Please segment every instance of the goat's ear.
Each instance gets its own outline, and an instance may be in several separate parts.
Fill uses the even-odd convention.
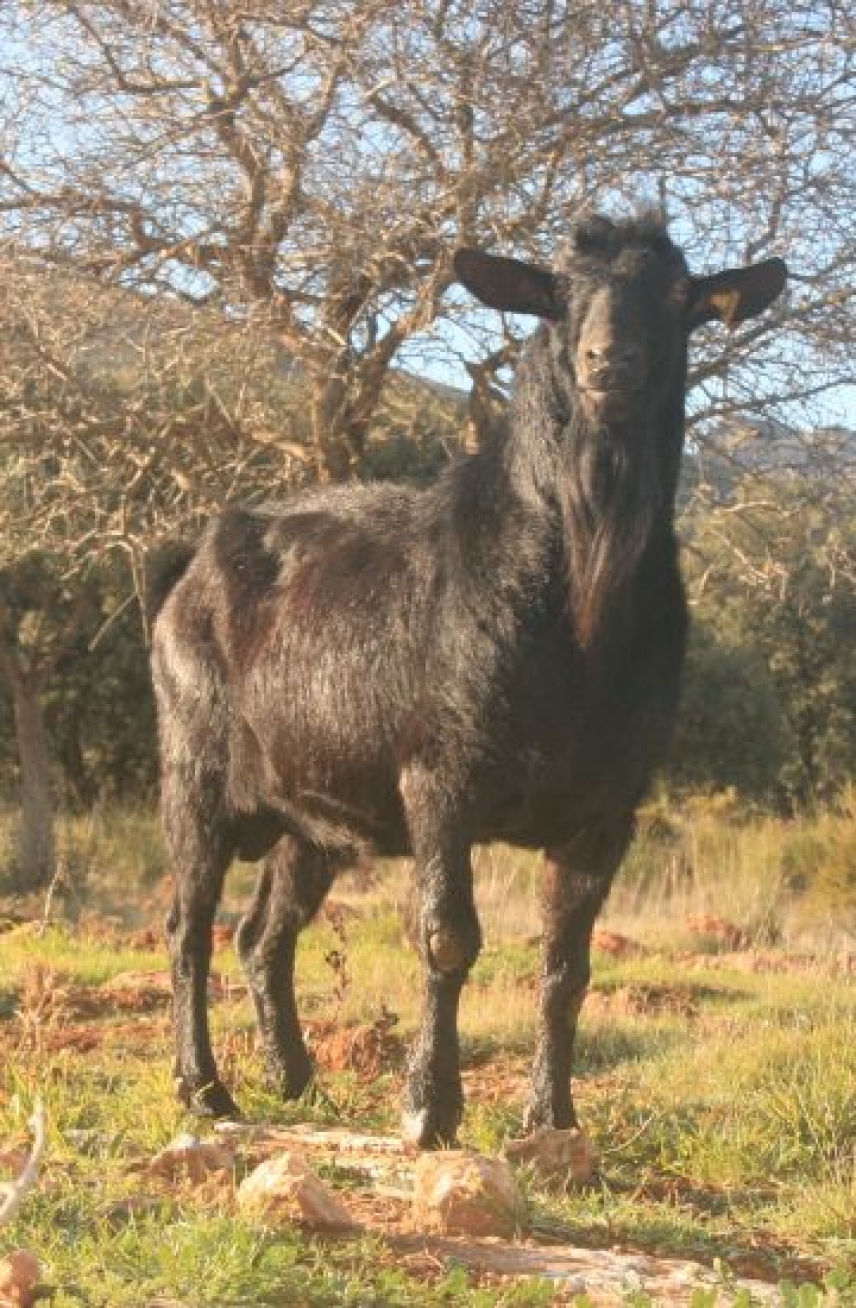
[[[787,267],[783,260],[775,258],[737,269],[726,270],[710,276],[692,279],[687,323],[691,328],[717,318],[730,327],[762,313],[778,296],[784,288],[787,278]]]
[[[499,311],[537,316],[544,319],[557,320],[564,316],[564,309],[557,294],[558,280],[553,273],[515,259],[491,255],[471,248],[461,248],[454,255],[454,268],[458,280],[481,302]]]

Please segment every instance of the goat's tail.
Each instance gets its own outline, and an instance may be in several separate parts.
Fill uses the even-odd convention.
[[[145,605],[147,622],[151,626],[173,589],[185,573],[195,554],[195,546],[185,541],[175,539],[161,542],[150,551],[146,561],[146,582]]]

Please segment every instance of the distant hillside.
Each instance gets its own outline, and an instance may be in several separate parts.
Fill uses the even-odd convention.
[[[683,470],[686,493],[701,483],[714,488],[721,497],[728,498],[734,488],[748,477],[791,477],[810,480],[814,483],[836,485],[842,477],[856,476],[856,430],[842,426],[831,426],[810,430],[801,430],[770,421],[745,421],[724,426],[688,452]]]

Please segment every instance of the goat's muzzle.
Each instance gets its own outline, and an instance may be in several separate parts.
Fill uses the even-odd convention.
[[[594,409],[605,414],[617,414],[625,411],[637,403],[645,384],[647,372],[644,349],[633,344],[619,345],[615,343],[586,343],[580,351],[577,362],[577,378],[579,389],[587,403]]]

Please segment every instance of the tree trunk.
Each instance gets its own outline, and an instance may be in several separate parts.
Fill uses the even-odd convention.
[[[55,850],[54,811],[50,772],[50,751],[38,685],[20,677],[15,679],[13,690],[14,713],[20,777],[21,822],[18,841],[17,864],[17,879],[21,888],[27,890],[39,889],[49,884],[55,873]]]
[[[331,360],[327,369],[315,373],[311,379],[311,414],[312,436],[320,481],[343,481],[360,474],[371,427],[381,401],[383,389],[394,355],[411,328],[400,322],[390,327],[382,339],[357,363],[348,347]]]
[[[314,379],[312,386],[311,415],[312,435],[318,477],[321,482],[336,482],[345,481],[358,472],[363,451],[360,433],[350,431],[349,414],[349,398],[346,385],[337,375]]]

